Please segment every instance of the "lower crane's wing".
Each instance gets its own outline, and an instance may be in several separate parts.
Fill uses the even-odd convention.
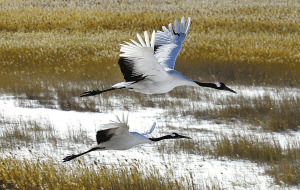
[[[128,120],[128,114],[126,118],[125,119],[123,114],[122,121],[117,115],[116,118],[117,122],[108,123],[110,124],[105,124],[104,127],[109,129],[101,130],[97,131],[96,138],[98,144],[105,142],[109,140],[114,136],[118,136],[123,135],[130,137],[131,137],[131,135],[129,131]]]
[[[141,133],[141,135],[147,135],[152,133],[155,128],[156,124],[156,122],[154,122],[150,130],[144,133]]]

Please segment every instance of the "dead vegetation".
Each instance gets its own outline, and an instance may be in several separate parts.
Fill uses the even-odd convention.
[[[130,111],[142,107],[167,109],[167,117],[186,117],[191,116],[199,120],[220,120],[225,122],[240,121],[270,131],[298,130],[300,124],[299,97],[272,97],[268,95],[255,97],[229,96],[222,98],[210,97],[210,93],[203,93],[199,97],[199,90],[180,88],[174,90],[164,97],[160,95],[146,96],[126,91],[110,92],[94,98],[81,99],[77,97],[84,91],[105,88],[123,79],[117,63],[120,48],[119,44],[132,38],[143,31],[160,30],[162,26],[183,15],[192,17],[192,25],[176,64],[177,70],[195,80],[204,81],[222,81],[229,85],[241,85],[270,86],[274,89],[281,87],[299,87],[300,76],[299,51],[299,4],[292,0],[267,2],[259,0],[255,1],[191,1],[187,2],[177,1],[111,1],[107,2],[87,1],[40,1],[36,0],[26,1],[0,1],[0,93],[10,93],[19,98],[20,105],[26,105],[26,99],[37,101],[38,106],[55,109],[97,112],[102,111],[109,111],[117,108]],[[113,188],[135,189],[157,187],[161,189],[182,189],[183,181],[174,181],[172,176],[166,178],[157,174],[157,168],[145,174],[137,170],[138,166],[114,171],[97,165],[93,167],[79,167],[74,170],[67,166],[60,168],[51,158],[49,162],[40,161],[18,160],[12,157],[1,158],[0,186],[4,188],[63,188],[61,184],[66,184],[67,189],[81,187],[96,189],[113,184]],[[177,141],[174,150],[159,146],[161,152],[182,151],[187,154],[206,154],[267,163],[272,168],[266,172],[274,177],[277,184],[299,185],[298,145],[283,151],[275,142],[261,142],[254,138],[243,136],[237,136],[232,139],[225,136],[219,139],[211,146],[196,141]],[[50,143],[57,147],[61,142],[51,125],[42,126],[36,121],[20,123],[5,123],[6,128],[0,137],[2,148],[13,148],[31,145],[35,143]],[[77,132],[69,130],[69,142],[87,142],[86,131]],[[209,101],[218,106],[202,109],[203,104],[195,103]],[[120,99],[120,104],[115,103],[110,99]],[[122,100],[124,96],[131,97],[131,100]],[[64,176],[64,172],[70,172],[69,176]],[[72,172],[79,171],[79,177]],[[195,188],[192,184],[188,189]],[[145,181],[145,176],[151,180]]]
[[[172,175],[172,173],[167,173],[167,175],[161,175],[159,169],[150,166],[140,167],[141,164],[137,162],[132,163],[130,166],[125,162],[108,166],[104,166],[100,163],[96,162],[88,165],[79,162],[71,166],[69,165],[64,165],[52,159],[32,161],[27,159],[18,160],[13,156],[8,156],[4,159],[0,157],[1,166],[0,169],[0,187],[6,189],[29,189],[39,189],[43,188],[56,189],[77,189],[81,188],[94,189],[137,189],[135,190],[144,189],[170,189],[174,190],[179,189],[184,189],[186,186],[193,189],[198,188],[192,183],[187,183],[185,180],[192,182],[193,179],[188,176],[184,179],[177,180]]]

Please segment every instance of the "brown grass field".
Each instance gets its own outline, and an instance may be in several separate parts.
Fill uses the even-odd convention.
[[[179,88],[167,94],[168,98],[179,98],[175,101],[170,100],[161,95],[146,96],[126,91],[104,94],[94,99],[78,99],[79,95],[86,90],[107,88],[123,79],[117,63],[121,42],[136,38],[136,33],[150,32],[157,30],[178,18],[190,16],[192,20],[190,29],[178,58],[175,69],[192,79],[202,81],[221,81],[229,85],[270,87],[275,91],[283,87],[299,89],[300,73],[300,3],[295,0],[255,1],[238,0],[231,1],[219,0],[205,1],[158,1],[103,1],[59,0],[55,1],[39,0],[0,0],[0,94],[13,94],[22,106],[35,106],[26,104],[26,100],[37,100],[39,106],[54,109],[96,112],[113,110],[115,106],[108,97],[120,98],[123,110],[131,111],[138,107],[154,107],[168,110],[166,116],[173,118],[191,116],[197,119],[218,120],[229,122],[234,119],[244,124],[249,124],[266,131],[274,132],[300,129],[299,113],[300,101],[297,97],[283,97],[275,100],[268,95],[249,98],[242,95],[219,98],[211,97],[208,92],[199,97],[195,89]],[[191,176],[181,179],[173,179],[173,175],[161,176],[156,168],[151,168],[145,173],[138,170],[139,162],[131,168],[123,167],[119,171],[115,165],[109,168],[96,165],[84,168],[82,163],[77,163],[76,167],[61,166],[50,158],[49,161],[18,159],[13,155],[0,157],[0,189],[70,189],[82,187],[89,189],[151,189],[196,189]],[[198,138],[191,142],[178,141],[175,147],[187,154],[205,154],[218,158],[224,156],[234,159],[240,159],[267,164],[266,173],[274,178],[276,185],[299,185],[299,144],[290,146],[288,150],[281,150],[275,142],[263,142],[251,137],[233,135],[229,138],[221,135],[214,143],[203,144]],[[61,139],[56,139],[51,125],[41,126],[34,122],[9,123],[3,117],[0,121],[8,128],[0,137],[1,149],[13,149],[18,147],[13,145],[17,141],[19,146],[27,146],[32,144],[50,142],[54,147],[61,143]],[[202,110],[199,105],[183,111],[180,107],[185,104],[179,99],[189,99],[195,101],[212,101],[220,106]],[[70,131],[69,138],[71,142],[86,142],[81,134],[74,134]],[[124,96],[132,97],[132,102],[122,102]],[[159,146],[158,151],[168,152],[167,147]],[[223,189],[216,184],[214,189]],[[71,171],[80,172],[76,175]]]
[[[268,3],[264,1],[240,1],[230,2],[224,1],[198,2],[194,1],[173,3],[166,1],[158,8],[156,1],[148,2],[141,1],[135,4],[126,1],[121,4],[117,3],[108,4],[91,1],[84,3],[77,1],[56,1],[55,3],[35,1],[1,1],[0,31],[1,81],[0,85],[2,90],[6,92],[18,91],[23,93],[29,86],[38,85],[57,87],[66,80],[75,84],[91,81],[115,82],[114,80],[121,80],[122,76],[117,65],[120,43],[127,41],[131,38],[135,39],[135,34],[145,31],[160,30],[162,26],[183,15],[192,17],[192,24],[178,59],[176,69],[191,78],[208,81],[221,81],[229,83],[251,85],[265,85],[298,86],[300,69],[299,58],[299,5],[294,1]]]

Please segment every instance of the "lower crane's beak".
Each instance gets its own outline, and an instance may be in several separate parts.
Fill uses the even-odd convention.
[[[193,138],[181,135],[178,135],[178,138],[184,138],[191,139]]]
[[[237,92],[225,86],[223,90],[229,91],[233,93],[237,93]]]

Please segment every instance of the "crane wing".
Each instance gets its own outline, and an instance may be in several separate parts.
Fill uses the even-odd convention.
[[[105,123],[104,127],[109,129],[101,130],[97,131],[96,138],[98,144],[102,143],[107,141],[114,136],[117,136],[124,135],[129,137],[132,136],[129,131],[128,120],[128,114],[126,118],[124,118],[124,113],[121,121],[117,115],[116,118],[117,121],[112,123],[106,124]]]
[[[152,81],[159,80],[167,76],[166,72],[158,62],[157,58],[155,58],[154,54],[155,32],[154,30],[152,34],[151,42],[149,41],[149,37],[147,32],[145,30],[144,34],[145,38],[145,43],[142,38],[138,33],[137,36],[140,43],[133,40],[131,40],[132,43],[128,42],[124,42],[127,44],[121,44],[121,50],[122,54],[120,54],[120,58],[118,63],[122,73],[123,73],[125,81],[129,82],[142,80],[147,77],[149,79],[154,80]]]
[[[144,133],[141,133],[141,135],[147,135],[152,133],[155,128],[156,124],[156,122],[154,122],[150,130]]]
[[[113,135],[114,137],[114,130],[115,132],[116,128],[111,128],[109,129],[101,130],[97,131],[96,138],[98,144],[108,141]]]
[[[168,30],[165,26],[162,26],[163,31],[158,31],[156,32],[155,45],[154,50],[155,48],[155,56],[157,59],[159,63],[163,68],[167,68],[174,69],[177,56],[180,51],[182,47],[182,44],[188,32],[191,20],[190,17],[188,19],[185,24],[185,18],[183,15],[180,25],[179,24],[177,17],[174,22],[175,30],[170,22],[169,26],[168,24],[169,28]]]

